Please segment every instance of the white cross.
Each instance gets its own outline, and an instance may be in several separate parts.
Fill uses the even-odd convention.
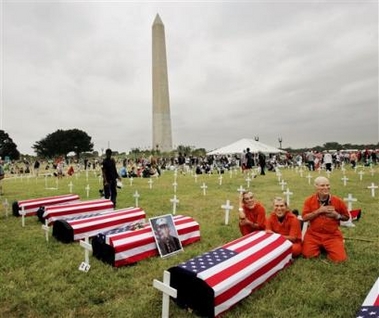
[[[228,225],[229,219],[229,212],[234,208],[232,207],[234,206],[230,205],[230,201],[228,200],[227,199],[226,204],[222,205],[221,204],[221,208],[225,210],[225,225]]]
[[[303,177],[303,170],[301,168],[299,171],[300,177]]]
[[[153,180],[150,178],[148,182],[150,190],[151,189],[152,189]]]
[[[46,231],[45,232],[45,236],[47,243],[49,240],[49,232],[50,230],[48,225],[48,221],[49,220],[45,219],[45,223],[46,224],[42,225],[42,230]]]
[[[88,199],[89,195],[90,187],[88,183],[86,187],[86,189],[85,187],[87,197]]]
[[[197,183],[198,175],[196,174],[194,175],[195,183]]]
[[[174,188],[174,193],[176,193],[177,185],[178,185],[177,182],[175,182],[172,184]]]
[[[308,180],[308,184],[311,184],[311,179],[313,178],[309,173],[306,177]]]
[[[206,191],[207,187],[204,182],[201,187],[203,190],[203,195],[205,196],[206,195]]]
[[[169,306],[170,296],[174,298],[178,297],[177,296],[177,290],[171,287],[170,284],[170,272],[166,271],[164,271],[163,278],[163,284],[162,282],[155,279],[153,281],[153,287],[159,290],[163,293],[162,304],[162,318],[168,318],[169,316]]]
[[[353,198],[352,194],[348,194],[348,197],[343,199],[343,200],[348,202],[348,211],[350,212],[352,209],[352,202],[356,202],[358,200],[355,198]]]
[[[73,185],[71,180],[69,184],[68,183],[69,191],[71,194],[72,192]]]
[[[371,186],[366,187],[369,189],[371,189],[371,196],[374,197],[375,197],[375,189],[376,189],[379,187],[377,186],[373,183],[371,183]]]
[[[374,177],[374,169],[371,167],[370,172],[372,177],[373,175]]]
[[[175,194],[173,199],[170,199],[170,201],[173,205],[173,215],[177,214],[176,213],[176,207],[178,202],[179,204],[179,201],[176,196]]]
[[[9,205],[8,200],[6,197],[5,200],[3,202],[3,206],[5,210],[5,216],[8,217]]]
[[[174,174],[174,182],[176,182],[177,178],[177,169],[175,169]]]
[[[327,170],[326,173],[328,178],[330,178],[331,172],[332,171]]]
[[[349,179],[345,176],[342,178],[341,179],[343,182],[344,186],[346,186],[346,183]]]
[[[130,186],[134,185],[133,184],[133,179],[134,181],[133,177],[130,177],[129,180]]]
[[[19,210],[19,214],[21,215],[22,219],[22,227],[25,227],[25,217],[26,213],[23,205],[20,212]]]
[[[89,239],[87,235],[86,234],[84,242],[83,240],[80,240],[80,246],[84,248],[84,252],[85,258],[84,262],[81,263],[79,267],[79,270],[86,272],[90,269],[89,258],[89,252],[92,252],[92,246],[89,242]]]
[[[348,198],[344,198],[343,200],[348,202],[348,206],[349,220],[345,221],[340,221],[340,223],[342,226],[351,227],[355,227],[355,226],[352,221],[352,217],[350,211],[351,213],[352,207],[352,202],[358,201],[357,200],[357,199],[352,197],[352,194],[348,194]]]
[[[284,192],[282,193],[286,195],[286,200],[287,206],[290,206],[290,196],[294,194],[291,192],[290,191],[288,187],[287,190]]]
[[[357,172],[358,166],[355,166],[354,169],[355,174]]]
[[[138,207],[138,199],[140,196],[137,190],[136,190],[133,196],[135,199],[135,207]]]
[[[281,177],[282,175],[280,171],[279,170],[276,174],[278,178],[278,182],[282,181],[281,180]]]
[[[240,194],[241,196],[242,194],[245,190],[242,186],[242,184],[237,190]]]
[[[248,177],[244,180],[247,182],[247,188],[251,187],[250,186],[250,182],[252,181],[252,179]]]
[[[220,187],[222,184],[223,177],[220,173],[219,179],[218,177],[219,183]]]
[[[361,169],[358,173],[360,177],[360,181],[362,181],[363,177],[363,174],[366,173],[362,170]]]
[[[280,182],[279,181],[279,185],[281,185],[281,190],[283,191],[284,190],[284,186],[288,184],[283,180]]]

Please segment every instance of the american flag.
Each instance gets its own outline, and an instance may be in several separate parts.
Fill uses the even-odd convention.
[[[279,271],[291,263],[292,255],[291,251],[292,243],[279,234],[268,234],[263,231],[258,231],[245,236],[169,269],[171,273],[171,280],[170,285],[178,291],[178,295],[175,301],[180,305],[191,309],[201,316],[216,317],[247,296],[254,290],[267,281]]]
[[[91,237],[95,236],[101,232],[111,230],[121,226],[125,226],[137,221],[143,221],[146,216],[145,212],[140,208],[135,208],[131,207],[128,208],[98,213],[81,215],[74,217],[55,221],[53,227],[53,235],[59,240],[63,239],[64,242],[71,242],[75,240],[79,240],[85,238],[86,236]]]
[[[146,258],[159,255],[153,232],[149,223],[145,223],[141,229],[132,230],[128,227],[120,228],[116,229],[100,234],[92,240],[93,251],[93,255],[102,260],[116,267],[118,267],[130,264],[135,263]],[[179,238],[183,246],[187,245],[200,240],[200,233],[199,224],[192,218],[187,216],[177,215],[173,217],[174,223],[178,233]]]
[[[356,316],[358,318],[379,318],[379,278],[378,278],[368,294],[365,299],[359,311]]]
[[[73,194],[68,194],[62,195],[40,198],[30,199],[25,200],[21,200],[17,202],[14,202],[13,207],[13,213],[16,217],[20,215],[20,211],[24,208],[25,216],[31,216],[36,215],[39,208],[44,207],[51,205],[61,204],[71,202],[75,202],[79,201],[79,195]]]
[[[51,226],[56,220],[60,219],[64,219],[85,214],[92,214],[96,212],[100,212],[113,211],[113,202],[108,199],[98,199],[96,200],[92,200],[84,201],[77,203],[57,205],[47,206],[44,211],[43,218],[48,221],[48,225]]]

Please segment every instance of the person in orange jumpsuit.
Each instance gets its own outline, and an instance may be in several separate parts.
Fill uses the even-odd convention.
[[[327,254],[328,259],[335,262],[344,262],[347,258],[342,234],[339,228],[340,221],[345,221],[349,220],[349,214],[346,205],[342,199],[330,193],[330,182],[326,177],[320,176],[315,179],[314,184],[316,189],[316,193],[305,200],[302,213],[302,218],[304,222],[309,222],[308,228],[303,240],[303,248],[302,252],[304,257],[309,258],[316,257],[320,255],[321,250],[325,250]]]
[[[240,231],[243,236],[255,231],[265,230],[265,226],[266,218],[265,214],[266,212],[264,206],[259,202],[255,198],[252,192],[244,191],[241,195],[240,205],[239,212],[239,225]]]
[[[266,233],[277,233],[282,235],[288,240],[292,242],[292,254],[294,258],[302,254],[302,250],[301,231],[300,222],[295,215],[288,209],[286,201],[282,197],[278,197],[274,199],[274,211],[270,215],[267,220],[266,225]]]

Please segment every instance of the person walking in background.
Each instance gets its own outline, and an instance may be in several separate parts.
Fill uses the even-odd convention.
[[[239,226],[241,234],[244,236],[252,232],[257,231],[264,230],[266,221],[265,213],[266,213],[264,206],[254,198],[254,194],[249,191],[244,191],[241,195],[239,213]]]
[[[250,148],[248,148],[246,149],[245,160],[245,170],[250,171],[254,165],[254,162],[253,155],[250,151]]]
[[[302,213],[302,218],[304,222],[309,221],[309,225],[303,241],[303,248],[302,252],[304,257],[311,258],[319,256],[322,249],[326,251],[328,257],[331,261],[338,262],[345,261],[347,257],[344,245],[342,233],[339,228],[340,221],[347,221],[350,217],[346,206],[343,200],[336,196],[330,194],[330,183],[327,177],[320,176],[315,179],[314,184],[316,189],[316,193],[305,200]]]
[[[266,225],[266,233],[277,233],[282,235],[293,244],[292,247],[292,253],[293,257],[300,256],[302,251],[301,230],[300,223],[295,214],[294,214],[288,209],[286,201],[280,197],[276,197],[273,202],[274,210],[270,215],[267,220]]]
[[[107,149],[105,153],[106,157],[102,163],[102,171],[103,181],[104,195],[105,199],[110,199],[113,203],[116,209],[117,187],[117,180],[121,181],[121,179],[117,172],[116,165],[114,158],[112,158],[112,149]]]

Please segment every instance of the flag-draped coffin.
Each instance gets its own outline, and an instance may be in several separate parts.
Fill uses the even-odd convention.
[[[25,216],[32,216],[37,215],[37,211],[42,207],[46,207],[52,205],[77,202],[79,201],[79,195],[73,194],[65,194],[67,195],[62,195],[30,199],[22,200],[14,202],[12,206],[13,214],[15,216],[20,216],[20,212],[24,209]]]
[[[56,220],[53,225],[53,236],[60,241],[67,243],[85,238],[87,236],[90,238],[102,232],[125,226],[139,222],[143,223],[146,216],[145,212],[140,208],[136,208],[130,207],[132,208],[118,209],[120,210],[101,212],[97,213],[80,215],[78,216],[65,219]]]
[[[292,243],[279,234],[269,234],[262,231],[257,231],[222,246],[169,269],[171,276],[170,286],[177,289],[177,296],[175,300],[179,306],[193,310],[197,314],[203,317],[217,317],[244,298],[267,281],[282,269],[291,263],[292,257],[291,249]]]
[[[43,215],[43,219],[47,221],[49,226],[53,225],[56,220],[65,219],[76,216],[81,215],[88,214],[92,214],[98,212],[108,212],[114,210],[112,201],[108,199],[98,199],[96,200],[92,200],[84,201],[76,203],[69,204],[55,205],[46,207]]]
[[[93,254],[94,256],[115,267],[123,266],[135,263],[146,258],[159,255],[159,253],[150,223],[146,223],[141,228],[136,229],[132,226],[117,229],[102,233],[92,239]],[[184,246],[200,240],[200,231],[199,224],[192,218],[187,216],[177,215],[173,217],[174,223],[178,233],[179,239]]]

